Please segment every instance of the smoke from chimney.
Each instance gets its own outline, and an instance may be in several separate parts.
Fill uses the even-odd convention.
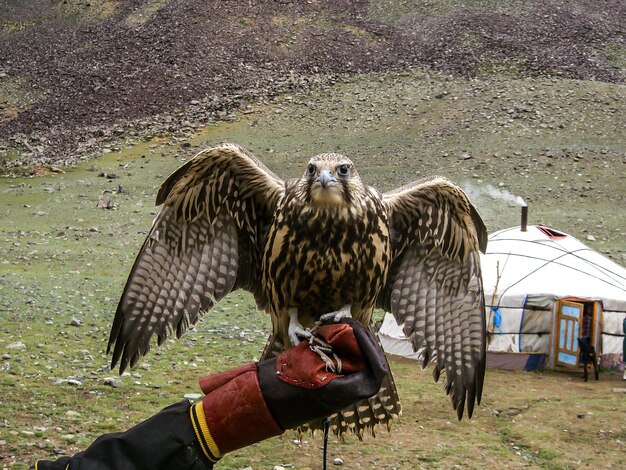
[[[492,199],[501,200],[509,204],[523,206],[527,204],[522,197],[513,194],[503,189],[488,185],[477,186],[471,183],[467,183],[463,185],[463,189],[471,199],[477,199],[482,196],[486,196]]]

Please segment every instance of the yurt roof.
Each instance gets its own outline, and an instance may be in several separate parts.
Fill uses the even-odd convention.
[[[626,305],[626,269],[566,233],[538,225],[529,225],[526,231],[521,231],[520,227],[509,228],[493,233],[489,238],[486,254],[480,256],[487,305],[491,303],[499,272],[500,278],[497,287],[495,304],[499,304],[501,299],[509,296],[544,295],[559,297],[573,297],[599,299],[612,304]]]

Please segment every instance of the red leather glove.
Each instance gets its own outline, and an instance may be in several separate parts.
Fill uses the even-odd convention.
[[[206,395],[202,402],[191,407],[192,421],[199,441],[206,457],[215,462],[225,453],[282,433],[285,429],[295,427],[327,416],[378,392],[387,370],[384,354],[373,335],[364,327],[351,319],[344,319],[339,323],[319,326],[314,332],[314,337],[272,359],[258,363],[253,363],[228,371],[200,379],[200,386]]]

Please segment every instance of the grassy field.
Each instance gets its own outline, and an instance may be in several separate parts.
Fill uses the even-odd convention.
[[[310,155],[329,150],[344,152],[354,160],[364,180],[386,190],[428,174],[441,173],[471,189],[490,231],[517,224],[517,209],[487,195],[493,187],[499,195],[522,194],[531,203],[531,223],[543,222],[583,238],[594,233],[593,246],[621,261],[625,253],[623,145],[623,86],[550,80],[468,81],[418,73],[371,76],[342,83],[305,96],[281,96],[275,103],[250,107],[238,121],[202,129],[187,142],[163,136],[135,143],[119,142],[119,148],[75,168],[37,168],[36,177],[0,179],[0,468],[26,468],[34,459],[79,451],[101,433],[122,430],[197,389],[197,377],[257,358],[266,338],[270,319],[255,310],[251,296],[241,292],[232,294],[179,342],[168,342],[122,379],[120,388],[106,384],[114,375],[104,352],[115,307],[130,267],[157,210],[154,206],[156,191],[164,177],[203,146],[228,139],[253,149],[279,176],[299,177]],[[619,468],[626,450],[626,414],[622,378],[603,372],[600,382],[583,383],[581,374],[488,372],[483,403],[473,420],[458,422],[440,386],[413,362],[391,359],[405,412],[391,433],[381,431],[375,439],[331,441],[330,456],[343,458],[345,468]],[[279,464],[291,464],[297,468],[321,468],[321,436],[307,436],[299,443],[291,433],[229,455],[220,467],[270,469]]]

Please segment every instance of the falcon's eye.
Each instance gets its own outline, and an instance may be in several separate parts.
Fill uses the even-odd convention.
[[[316,171],[316,169],[315,165],[311,164],[309,164],[308,167],[308,174],[310,175],[314,175]]]
[[[345,164],[341,165],[340,165],[338,169],[338,174],[342,176],[347,176],[349,171],[349,165]]]

